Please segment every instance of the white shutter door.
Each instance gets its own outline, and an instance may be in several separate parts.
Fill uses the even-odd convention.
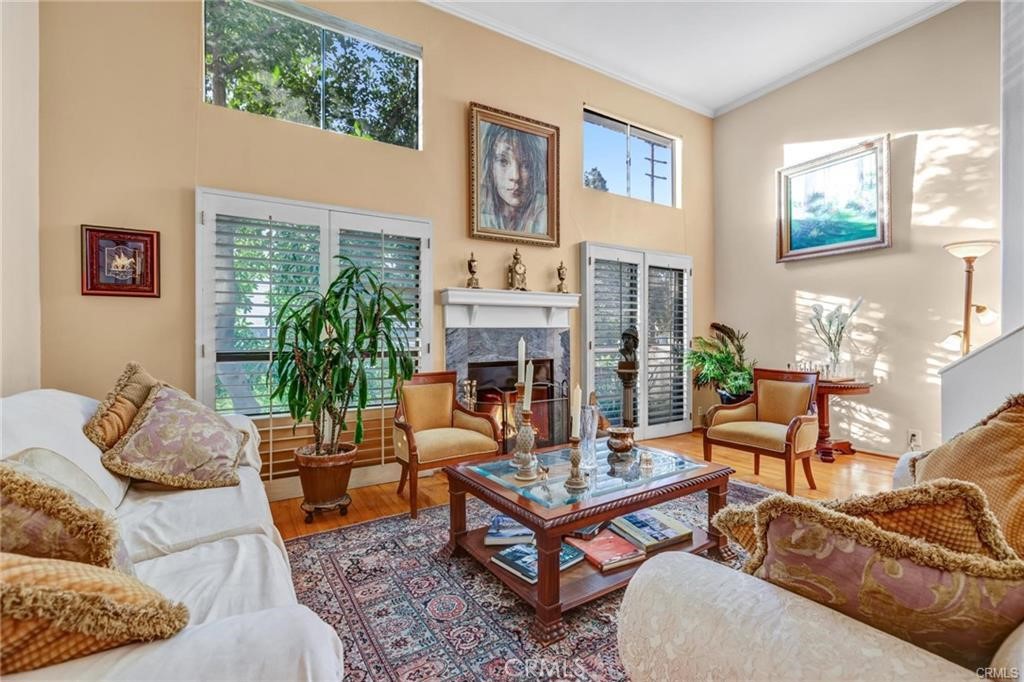
[[[632,325],[636,326],[642,337],[642,333],[641,278],[643,271],[643,253],[583,243],[585,305],[584,310],[585,325],[584,344],[586,396],[595,391],[602,414],[614,425],[622,424],[622,387],[616,371],[621,356],[619,352],[622,332]],[[639,420],[639,398],[634,394],[634,417]],[[640,376],[644,376],[643,357],[640,353]]]
[[[644,438],[660,437],[692,430],[691,405],[692,395],[689,371],[684,368],[683,361],[690,342],[692,327],[692,261],[689,257],[650,253],[646,255],[646,338],[643,345],[646,358],[646,383],[642,398],[646,404]]]

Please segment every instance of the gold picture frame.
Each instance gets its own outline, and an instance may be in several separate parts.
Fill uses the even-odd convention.
[[[777,174],[777,263],[892,247],[890,196],[890,135],[884,135],[800,164],[778,169]]]
[[[469,104],[470,224],[469,237],[555,247],[559,246],[559,127],[476,103]]]

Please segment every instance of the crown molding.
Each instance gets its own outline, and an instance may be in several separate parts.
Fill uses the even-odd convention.
[[[641,82],[630,76],[608,69],[596,66],[583,56],[550,43],[525,34],[512,27],[476,12],[464,4],[456,6],[444,0],[419,0],[431,7],[501,34],[584,67],[588,69],[708,117],[714,116],[712,108],[688,99],[677,96]]]
[[[849,45],[823,58],[794,71],[720,107],[713,110],[712,117],[717,117],[754,101],[774,91],[805,77],[914,26],[962,3],[965,0],[944,0],[931,4],[902,20]]]

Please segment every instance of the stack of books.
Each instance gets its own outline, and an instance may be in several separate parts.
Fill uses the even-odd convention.
[[[530,583],[535,584],[538,578],[538,555],[536,546],[531,544],[516,544],[501,551],[491,557],[491,562]],[[583,560],[584,556],[583,552],[576,548],[562,543],[559,560],[561,571],[578,563]]]
[[[646,552],[629,541],[609,529],[602,530],[591,539],[585,540],[573,537],[567,537],[566,541],[584,553],[587,560],[603,572],[612,570],[641,561],[646,557]]]
[[[689,527],[657,510],[653,509],[642,509],[614,519],[611,524],[611,529],[646,552],[651,552],[673,544],[684,542],[692,538],[692,531]]]
[[[534,533],[514,519],[501,513],[492,517],[490,525],[484,539],[484,545],[514,545],[534,542]]]

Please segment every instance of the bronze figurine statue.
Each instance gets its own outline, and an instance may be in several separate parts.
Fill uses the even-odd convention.
[[[473,252],[471,252],[470,258],[467,262],[468,270],[470,274],[467,283],[467,288],[477,289],[481,288],[477,275],[477,267],[478,263]]]
[[[637,362],[637,351],[639,343],[638,331],[635,325],[631,325],[622,332],[621,339],[621,346],[619,350],[624,362],[633,363],[634,368]]]
[[[558,279],[558,283],[556,291],[558,293],[568,293],[565,285],[565,281],[567,274],[567,270],[564,265],[564,261],[560,261],[560,264],[556,270],[556,272]]]

